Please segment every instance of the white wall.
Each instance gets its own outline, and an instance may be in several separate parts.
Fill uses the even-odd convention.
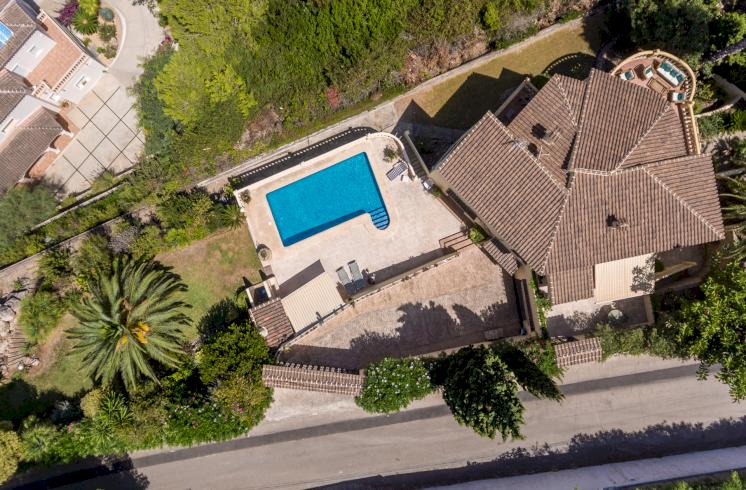
[[[56,45],[55,41],[37,29],[26,41],[11,59],[5,65],[9,70],[21,76],[26,77],[39,65],[44,58],[52,49]]]
[[[60,101],[67,100],[75,104],[79,103],[86,94],[93,88],[104,73],[104,67],[94,59],[89,57],[87,61],[73,74],[65,85],[59,90]],[[83,77],[87,80],[84,86],[78,85]]]
[[[51,104],[35,97],[28,95],[26,95],[13,110],[0,124],[0,143],[2,143],[7,136],[12,133],[15,128],[22,122],[34,113],[41,107],[46,107],[56,112],[57,112],[57,108]],[[9,127],[4,131],[8,122],[12,120],[13,121]]]

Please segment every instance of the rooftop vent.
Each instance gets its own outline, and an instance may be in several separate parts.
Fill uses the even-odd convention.
[[[627,222],[623,219],[617,217],[613,214],[607,215],[606,223],[609,228],[615,229],[619,229],[624,228],[628,226]]]
[[[558,127],[553,130],[546,131],[541,138],[542,142],[548,145],[551,145],[558,141],[561,135],[561,128]]]

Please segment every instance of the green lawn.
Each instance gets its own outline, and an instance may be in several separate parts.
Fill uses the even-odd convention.
[[[426,91],[420,91],[414,98],[401,101],[402,108],[409,106],[413,116],[418,122],[445,127],[468,128],[488,111],[498,109],[502,94],[516,86],[525,78],[546,72],[559,73],[582,78],[587,74],[602,43],[603,13],[583,20],[579,26],[561,29],[520,49],[511,50],[456,77],[448,79]]]
[[[188,332],[188,337],[193,338],[197,335],[196,324],[211,307],[223,299],[232,296],[239,290],[243,290],[245,281],[253,284],[260,280],[259,270],[261,266],[255,252],[255,248],[245,225],[239,228],[215,234],[205,239],[182,248],[161,254],[155,258],[168,266],[172,266],[174,271],[180,275],[189,288],[184,301],[193,306],[189,313],[195,324]]]

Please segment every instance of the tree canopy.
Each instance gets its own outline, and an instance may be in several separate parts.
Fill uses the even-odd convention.
[[[485,437],[494,438],[499,433],[504,440],[521,438],[520,428],[523,423],[523,406],[517,395],[518,386],[514,376],[495,350],[483,346],[463,348],[447,357],[443,369],[447,374],[442,386],[444,399],[458,422],[471,428],[478,434]]]
[[[746,272],[738,262],[734,261],[720,267],[715,267],[709,277],[700,287],[703,298],[682,303],[680,311],[667,327],[675,329],[676,338],[689,355],[699,360],[701,364],[700,376],[705,378],[713,365],[720,364],[722,368],[714,375],[717,379],[728,385],[731,396],[734,400],[746,400]]]
[[[23,235],[35,225],[50,217],[55,211],[57,204],[54,193],[48,186],[38,185],[33,187],[21,186],[10,189],[0,196],[0,214],[3,218],[0,222],[0,248],[10,246],[15,239]]]
[[[89,285],[90,294],[72,308],[79,325],[69,331],[69,337],[75,341],[73,352],[82,354],[85,365],[95,379],[107,385],[119,376],[128,390],[135,388],[143,376],[157,381],[156,363],[175,368],[182,363],[183,355],[182,344],[185,340],[183,329],[191,323],[184,311],[187,306],[181,299],[181,293],[186,290],[186,286],[177,275],[155,262],[138,262],[128,258],[118,258],[114,262],[110,271],[102,271],[94,282]]]
[[[204,383],[209,384],[225,378],[232,374],[249,377],[253,381],[259,380],[261,376],[261,366],[270,361],[269,350],[265,340],[250,322],[233,323],[215,332],[204,340],[200,353],[199,372]]]

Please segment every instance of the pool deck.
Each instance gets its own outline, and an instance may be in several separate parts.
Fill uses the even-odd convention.
[[[251,199],[245,210],[249,230],[257,246],[264,245],[271,250],[271,260],[262,265],[270,265],[284,296],[307,280],[312,279],[322,268],[337,282],[336,269],[353,260],[357,261],[361,270],[380,271],[430,253],[439,248],[439,240],[460,231],[462,223],[436,199],[424,190],[419,181],[406,179],[388,180],[386,173],[396,162],[385,162],[383,155],[385,147],[399,145],[397,138],[385,133],[375,133],[331,151],[248,187]],[[367,213],[286,247],[282,243],[266,199],[268,193],[306,176],[340,162],[361,152],[366,153],[391,220],[386,230],[376,229]],[[330,199],[334,196],[319,196],[320,199]]]

